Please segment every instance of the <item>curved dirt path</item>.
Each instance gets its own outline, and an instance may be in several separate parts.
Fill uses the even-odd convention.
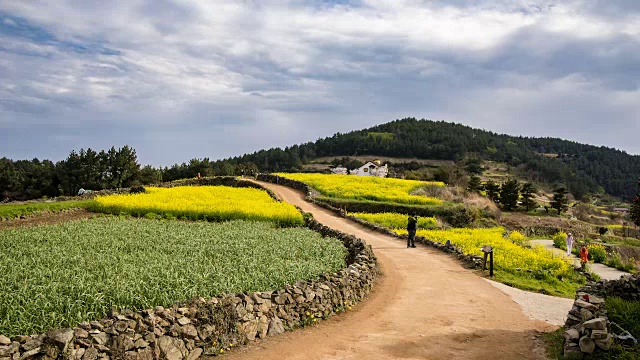
[[[431,359],[544,359],[544,349],[537,335],[539,331],[546,331],[554,328],[544,322],[529,320],[510,297],[463,267],[453,259],[442,253],[425,247],[408,250],[403,242],[367,229],[339,217],[324,209],[305,201],[301,193],[286,187],[261,182],[262,185],[272,190],[282,199],[312,213],[317,220],[325,225],[359,237],[371,245],[378,258],[382,274],[371,295],[351,312],[337,316],[317,326],[283,334],[239,349],[228,355],[229,359]]]

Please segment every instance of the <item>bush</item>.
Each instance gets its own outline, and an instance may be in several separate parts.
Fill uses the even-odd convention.
[[[514,243],[522,246],[524,243],[526,239],[526,238],[524,235],[517,231],[510,232],[509,239]]]
[[[567,250],[566,242],[567,234],[564,232],[557,232],[553,237],[554,245],[555,247],[563,250]]]
[[[597,263],[602,263],[606,261],[607,255],[606,250],[604,246],[600,244],[588,244],[587,248],[589,252],[589,259]]]

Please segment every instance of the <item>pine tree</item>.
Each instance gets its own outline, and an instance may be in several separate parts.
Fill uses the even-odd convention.
[[[485,183],[484,187],[486,192],[487,197],[497,203],[500,202],[500,186],[493,181],[491,180],[490,180]]]
[[[633,200],[630,210],[630,218],[633,223],[637,226],[640,226],[640,177],[638,180],[638,192],[634,199]]]
[[[551,207],[557,210],[559,215],[568,209],[568,200],[566,195],[568,194],[567,190],[563,187],[561,187],[554,190],[553,200],[551,202]]]
[[[520,193],[520,185],[516,179],[509,179],[503,183],[500,189],[500,200],[505,210],[510,211],[516,209],[518,205],[517,203],[519,198]]]
[[[481,178],[475,174],[470,176],[468,185],[467,190],[473,193],[479,193],[482,189],[482,187]]]
[[[522,187],[521,194],[522,202],[522,206],[527,210],[525,211],[530,211],[536,204],[534,198],[536,191],[535,186],[531,183],[525,183]]]

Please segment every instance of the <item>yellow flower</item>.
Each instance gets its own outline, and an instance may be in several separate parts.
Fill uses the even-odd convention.
[[[318,319],[315,319],[312,321],[317,322]]]
[[[220,353],[224,353],[225,352],[224,349],[220,349]]]
[[[229,345],[229,347],[233,347],[234,346],[231,342]]]
[[[309,316],[310,316],[310,312],[306,312],[306,315]]]
[[[314,319],[316,317],[313,315],[311,315],[311,318]]]

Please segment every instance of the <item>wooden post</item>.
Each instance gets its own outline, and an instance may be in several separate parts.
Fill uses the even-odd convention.
[[[482,268],[483,273],[486,269],[487,259],[488,256],[489,258],[490,263],[489,265],[490,277],[494,277],[494,266],[493,249],[490,245],[486,245],[481,248],[481,250],[484,254],[483,269]]]
[[[493,250],[491,250],[490,254],[489,252],[490,258],[490,277],[494,277],[494,257]]]

